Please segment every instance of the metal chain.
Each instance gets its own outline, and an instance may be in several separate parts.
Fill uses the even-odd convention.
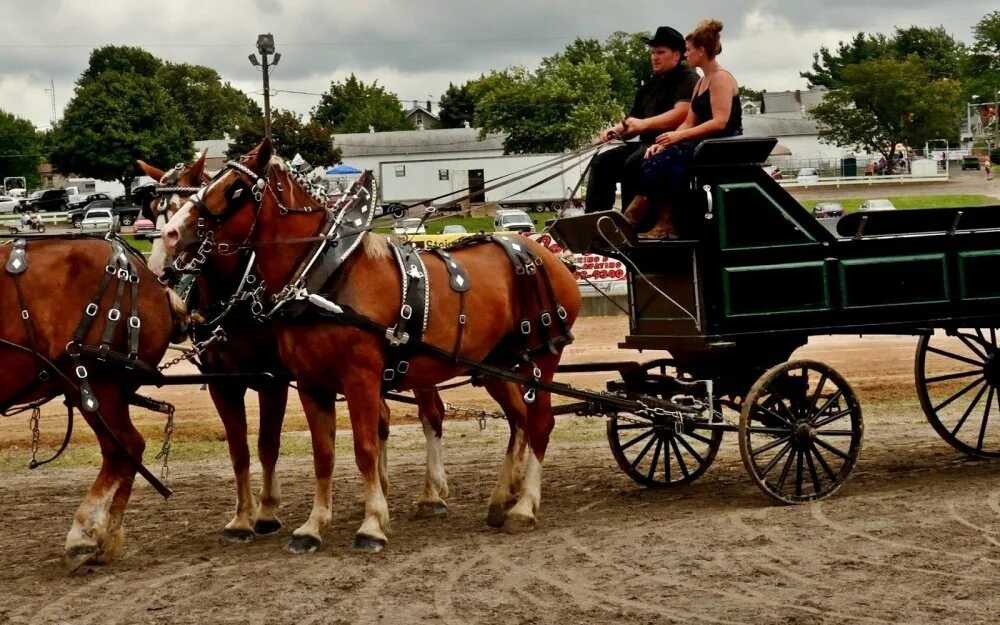
[[[224,342],[227,337],[222,327],[218,326],[213,330],[212,335],[207,339],[197,343],[189,350],[182,350],[181,355],[158,367],[157,370],[161,372],[181,362],[186,360],[194,362],[194,358],[201,356],[210,346],[216,342]]]
[[[31,445],[31,459],[30,466],[34,467],[37,463],[37,454],[39,447],[41,435],[40,432],[40,419],[41,411],[40,407],[36,406],[31,410],[30,427],[32,436]]]
[[[506,415],[502,412],[494,411],[490,412],[485,410],[460,407],[448,402],[444,402],[445,411],[460,416],[465,416],[475,418],[478,422],[480,431],[484,431],[486,427],[487,419],[507,419]]]
[[[169,458],[172,447],[172,437],[174,429],[174,408],[171,404],[167,412],[167,419],[164,428],[164,441],[160,451],[154,458],[158,460],[162,460],[162,464],[160,476],[161,481],[167,482],[169,475]]]

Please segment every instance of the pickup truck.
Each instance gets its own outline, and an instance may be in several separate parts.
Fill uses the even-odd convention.
[[[110,232],[119,232],[119,220],[118,216],[114,214],[113,209],[108,207],[97,207],[95,208],[90,208],[82,220],[80,226],[83,231]]]
[[[119,221],[122,226],[131,226],[139,217],[141,208],[137,206],[114,206],[112,199],[100,199],[92,202],[83,207],[73,209],[67,212],[67,221],[75,227],[79,227],[89,210],[95,208],[107,208],[113,210]]]

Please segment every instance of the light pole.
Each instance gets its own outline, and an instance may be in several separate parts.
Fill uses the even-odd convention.
[[[281,57],[281,53],[275,53],[275,47],[273,35],[269,33],[258,35],[256,47],[261,56],[261,60],[259,62],[255,54],[251,53],[248,58],[253,66],[262,68],[263,78],[264,106],[264,127],[265,137],[270,140],[271,138],[271,115],[269,95],[269,68],[277,65]],[[269,62],[268,59],[269,55],[273,55],[273,61]]]

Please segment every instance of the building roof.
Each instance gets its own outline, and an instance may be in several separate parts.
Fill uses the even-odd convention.
[[[783,137],[817,135],[819,131],[817,123],[812,118],[792,113],[780,113],[776,114],[762,114],[743,117],[743,123],[744,135],[755,136],[767,136],[779,138]]]
[[[194,147],[197,155],[207,148],[208,152],[206,158],[225,158],[231,142],[227,137],[222,139],[217,139],[194,141]]]
[[[439,116],[433,113],[429,110],[422,106],[418,106],[408,110],[405,114],[405,117],[408,119],[413,116],[419,112],[422,112],[435,120],[439,120]]]
[[[475,128],[459,128],[457,129],[438,129],[365,133],[336,134],[333,138],[333,146],[341,148],[345,159],[358,156],[366,156],[494,151],[502,151],[505,134],[487,134],[486,139],[480,140],[480,130]]]

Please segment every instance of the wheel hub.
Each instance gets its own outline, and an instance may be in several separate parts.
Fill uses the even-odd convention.
[[[798,421],[795,426],[792,435],[793,440],[800,445],[808,444],[818,436],[818,430],[808,421]]]

